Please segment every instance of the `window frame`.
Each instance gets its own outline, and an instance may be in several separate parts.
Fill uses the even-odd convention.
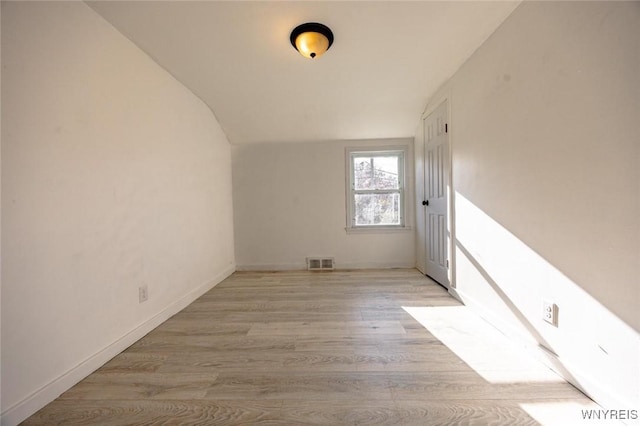
[[[409,151],[407,145],[399,145],[397,146],[363,147],[347,147],[345,156],[346,170],[346,228],[347,233],[358,232],[389,232],[406,230],[410,229],[407,223],[407,184],[406,180],[408,175],[407,170],[407,162]],[[373,157],[380,156],[394,156],[398,158],[398,189],[370,190],[355,190],[355,169],[353,166],[353,159],[359,157],[364,157],[369,156]],[[356,225],[355,221],[356,217],[356,194],[391,194],[399,193],[399,209],[400,223],[396,225],[385,224],[381,225]]]

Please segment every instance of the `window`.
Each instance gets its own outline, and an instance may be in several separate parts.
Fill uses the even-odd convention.
[[[392,229],[405,227],[404,183],[405,171],[405,158],[406,148],[402,147],[374,150],[360,150],[353,148],[347,149],[348,184],[347,189],[348,219],[347,230],[364,229]]]

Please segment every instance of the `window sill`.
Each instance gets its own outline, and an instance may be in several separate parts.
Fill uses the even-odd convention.
[[[387,233],[401,233],[411,231],[413,229],[409,226],[402,226],[404,227],[396,226],[369,226],[367,227],[364,226],[360,227],[346,227],[345,230],[347,234],[356,234]]]

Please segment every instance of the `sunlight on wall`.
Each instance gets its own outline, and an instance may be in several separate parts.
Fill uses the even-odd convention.
[[[523,336],[526,344],[540,345],[557,355],[555,367],[567,378],[578,384],[588,393],[593,389],[605,389],[615,400],[631,407],[639,404],[640,372],[640,335],[577,285],[573,281],[462,195],[455,192],[456,236],[455,247],[457,291],[465,304],[475,307],[494,324],[508,333]],[[559,306],[557,327],[542,321],[542,300],[548,300]]]

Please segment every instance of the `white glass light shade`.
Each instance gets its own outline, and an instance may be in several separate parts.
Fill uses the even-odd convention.
[[[329,41],[327,37],[320,33],[314,32],[304,32],[296,37],[295,44],[297,49],[304,57],[311,58],[316,58],[320,56],[325,52],[326,52],[329,46]]]

